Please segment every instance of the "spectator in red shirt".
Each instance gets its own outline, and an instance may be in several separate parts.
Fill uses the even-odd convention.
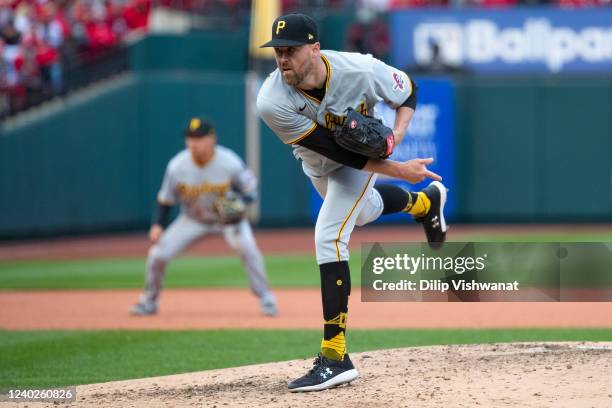
[[[131,0],[124,9],[123,13],[123,17],[128,30],[129,31],[146,31],[148,24],[148,19],[151,6],[150,0]]]

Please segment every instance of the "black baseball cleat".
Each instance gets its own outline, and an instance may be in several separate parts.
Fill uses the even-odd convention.
[[[430,209],[425,217],[414,219],[418,222],[422,223],[424,228],[427,239],[429,244],[432,249],[440,249],[446,238],[447,226],[444,216],[444,208],[447,198],[447,189],[443,184],[437,181],[434,181],[421,191],[430,199],[431,204]]]
[[[331,360],[319,354],[315,359],[312,367],[307,374],[289,383],[288,387],[290,392],[297,392],[318,391],[328,389],[357,379],[359,375],[347,354],[344,355],[344,361]]]

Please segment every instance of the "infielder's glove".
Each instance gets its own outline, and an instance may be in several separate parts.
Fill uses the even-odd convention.
[[[393,151],[394,145],[394,138],[393,131],[382,123],[382,121],[373,117],[363,115],[356,111],[352,108],[348,108],[346,119],[343,126],[336,128],[334,134],[335,142],[345,149],[373,159],[386,158],[390,156]]]
[[[226,195],[218,198],[214,205],[215,210],[218,216],[221,224],[235,224],[241,221],[246,215],[247,208],[242,197],[238,194],[234,194],[231,192]]]

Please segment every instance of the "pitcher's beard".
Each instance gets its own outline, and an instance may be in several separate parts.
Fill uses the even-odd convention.
[[[304,75],[300,75],[295,72],[292,69],[291,74],[287,75],[283,71],[282,75],[284,82],[288,85],[293,86],[297,86],[302,83],[303,79],[304,79]]]

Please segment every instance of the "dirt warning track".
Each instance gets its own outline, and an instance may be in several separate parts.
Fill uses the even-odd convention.
[[[274,319],[260,315],[257,299],[247,289],[211,289],[191,290],[171,289],[164,291],[160,306],[160,312],[157,316],[137,317],[128,315],[128,307],[135,303],[140,292],[136,290],[52,291],[20,291],[0,292],[0,329],[13,330],[40,329],[72,329],[76,330],[103,329],[206,329],[257,328],[320,329],[322,314],[319,289],[277,289],[280,312]],[[612,302],[549,303],[545,302],[531,303],[524,302],[502,303],[429,303],[415,302],[361,303],[360,291],[355,289],[349,303],[349,327],[371,329],[394,328],[501,328],[524,327],[609,327],[612,314]]]
[[[145,257],[150,244],[146,237],[146,231],[141,233],[54,238],[40,240],[0,242],[0,261],[13,260],[92,259],[122,257]],[[562,235],[569,231],[573,233],[595,234],[610,233],[612,229],[612,224],[558,225],[452,225],[448,235],[448,240],[469,242],[483,235],[503,236],[504,235],[545,234]],[[258,245],[264,254],[312,253],[314,257],[314,228],[255,230]],[[358,249],[361,242],[419,242],[424,240],[423,228],[419,225],[410,224],[399,226],[368,226],[355,229],[351,236],[350,246],[351,250]],[[193,256],[222,255],[230,255],[235,254],[220,236],[211,236],[200,241],[189,248],[185,254]]]

